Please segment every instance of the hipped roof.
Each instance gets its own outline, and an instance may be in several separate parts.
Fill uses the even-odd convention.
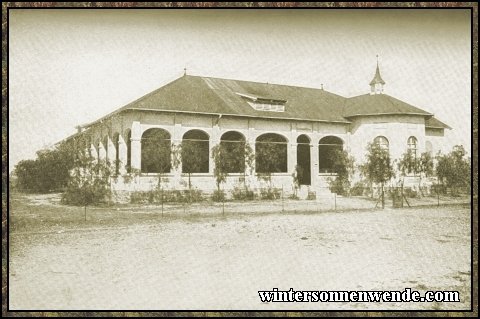
[[[126,110],[171,112],[226,115],[257,118],[268,118],[310,121],[335,122],[349,124],[354,117],[380,115],[395,115],[400,114],[421,116],[425,117],[427,127],[444,128],[449,128],[447,125],[434,118],[432,114],[386,94],[368,94],[347,98],[341,96],[322,89],[236,80],[197,76],[185,75],[128,104],[101,119],[84,126],[87,127],[112,115]],[[260,111],[255,109],[250,105],[253,103],[266,103],[281,104],[285,106],[285,112]]]

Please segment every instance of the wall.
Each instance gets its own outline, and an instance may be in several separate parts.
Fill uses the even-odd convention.
[[[365,152],[368,143],[372,143],[376,136],[383,136],[387,138],[389,142],[389,147],[391,158],[396,159],[400,158],[407,150],[407,141],[410,136],[416,137],[418,141],[417,152],[420,153],[425,151],[425,126],[424,117],[420,116],[395,115],[371,116],[359,118],[355,118],[352,122],[350,132],[350,149],[353,155],[356,159],[357,164],[364,162]]]
[[[304,133],[309,138],[311,146],[310,155],[312,182],[311,189],[320,191],[328,188],[328,180],[331,176],[318,173],[318,141],[325,136],[336,136],[344,140],[344,147],[350,151],[358,164],[363,162],[367,143],[373,141],[376,136],[385,136],[389,141],[390,152],[393,159],[398,158],[407,150],[407,141],[410,136],[415,136],[418,141],[418,153],[425,152],[425,142],[431,142],[434,154],[438,149],[443,135],[443,130],[425,129],[423,116],[373,116],[353,119],[351,124],[261,119],[253,119],[238,117],[196,114],[181,114],[140,111],[125,111],[92,126],[83,133],[90,139],[92,147],[97,151],[99,147],[104,149],[104,158],[114,158],[115,154],[111,152],[113,144],[112,140],[115,133],[119,133],[121,137],[120,158],[124,164],[126,160],[126,141],[127,131],[131,130],[132,156],[132,166],[139,169],[141,165],[141,135],[150,128],[161,128],[169,132],[173,143],[178,145],[187,131],[198,128],[209,135],[209,149],[215,146],[225,132],[236,131],[242,134],[254,149],[256,137],[266,133],[278,133],[287,139],[288,161],[288,172],[272,174],[272,187],[284,188],[286,192],[293,191],[293,174],[297,160],[296,156],[297,138]],[[119,191],[146,191],[154,188],[158,182],[157,174],[142,174],[135,176],[126,184],[121,176],[112,181],[113,189]],[[209,173],[191,175],[192,186],[210,192],[216,189],[215,179],[213,174],[214,164],[210,156]],[[167,189],[184,189],[188,187],[188,174],[182,174],[181,169],[177,168],[165,175],[169,182],[163,185]],[[243,174],[231,174],[222,188],[229,190],[243,184]],[[255,175],[246,174],[246,183],[253,188],[265,187],[269,184]],[[109,139],[107,147],[102,142],[107,135]],[[122,168],[121,175],[125,175],[126,169]]]

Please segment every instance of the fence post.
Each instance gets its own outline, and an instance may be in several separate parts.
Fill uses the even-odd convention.
[[[382,209],[386,208],[385,207],[384,191],[384,186],[382,181],[381,190],[381,195],[382,205]]]
[[[336,203],[337,193],[334,193],[334,201],[335,205],[334,208],[335,212],[337,208],[337,201]]]
[[[282,196],[281,194],[282,198],[282,212],[284,212],[284,187],[282,183]]]
[[[439,187],[438,183],[436,188],[437,196],[437,206],[439,206]]]
[[[225,211],[225,200],[223,192],[222,192],[220,196],[222,196],[222,215],[224,215]]]

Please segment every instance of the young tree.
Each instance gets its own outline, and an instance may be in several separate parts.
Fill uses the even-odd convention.
[[[152,136],[147,140],[143,141],[142,146],[142,172],[156,173],[158,179],[157,188],[161,188],[162,184],[165,180],[165,174],[169,172],[172,168],[176,168],[178,166],[178,162],[171,159],[177,157],[176,153],[177,149],[174,144],[170,143],[170,139],[164,132],[160,131],[153,136]]]
[[[418,177],[418,187],[421,194],[423,195],[421,185],[423,176],[427,177],[433,175],[433,167],[434,165],[432,156],[427,152],[422,153],[419,158],[413,155],[412,152],[406,151],[402,156],[402,157],[397,164],[398,171],[402,177],[402,188],[403,186],[405,177],[410,174],[413,174]]]
[[[403,178],[402,179],[402,185],[405,177],[410,174],[415,174],[418,172],[420,163],[419,158],[418,158],[411,153],[413,152],[408,151],[404,153],[400,159],[397,164],[397,169],[399,170],[400,174]]]
[[[81,206],[86,206],[94,204],[98,204],[105,201],[110,194],[110,178],[112,171],[111,167],[106,160],[96,160],[91,155],[84,152],[78,152],[74,164],[74,168],[70,170],[70,176],[68,185],[66,190],[62,196],[62,200],[64,203]]]
[[[191,174],[203,171],[205,171],[208,166],[209,159],[208,156],[208,152],[205,152],[205,146],[209,146],[204,141],[192,140],[184,140],[179,146],[181,158],[182,166],[182,172],[188,174],[188,183],[189,191],[191,191]]]
[[[329,160],[333,163],[332,167],[333,171],[337,174],[336,178],[329,180],[330,188],[335,193],[342,195],[349,195],[351,182],[350,180],[352,175],[354,172],[354,158],[345,150],[336,148],[329,153]]]
[[[432,176],[433,174],[434,165],[433,158],[430,153],[426,152],[422,152],[424,153],[421,153],[418,166],[418,170],[420,174],[419,177],[419,188],[423,196],[421,185],[422,181],[422,176],[425,176],[425,178]]]
[[[220,191],[220,185],[226,181],[228,174],[233,173],[243,173],[244,179],[244,185],[246,188],[245,180],[246,170],[252,166],[253,158],[253,152],[249,144],[243,141],[222,141],[212,148],[212,158],[215,164],[214,173],[215,179],[216,177],[217,190]]]
[[[362,172],[368,180],[372,183],[376,183],[381,185],[381,191],[382,209],[385,205],[384,192],[384,184],[391,179],[394,175],[394,173],[388,149],[382,147],[376,143],[369,143],[367,147],[366,160],[362,168]]]
[[[281,172],[286,165],[285,159],[287,156],[287,149],[286,144],[277,141],[276,139],[268,137],[261,142],[257,142],[255,155],[256,159],[256,170],[264,180],[269,181],[271,187],[271,174],[277,172]]]
[[[455,145],[449,154],[444,155],[440,154],[437,157],[436,175],[441,184],[451,189],[453,196],[458,192],[457,188],[469,187],[470,183],[470,160],[465,156],[466,152],[463,146],[459,145]]]

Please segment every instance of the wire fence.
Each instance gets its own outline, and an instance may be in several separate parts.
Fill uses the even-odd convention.
[[[441,206],[453,204],[465,204],[470,203],[470,195],[467,189],[459,189],[448,192],[438,189],[419,190],[411,188],[393,187],[384,187],[383,196],[380,188],[365,188],[361,190],[362,195],[351,195],[347,196],[332,193],[328,187],[315,189],[301,188],[295,191],[281,187],[272,187],[270,188],[260,188],[238,189],[228,191],[222,190],[169,190],[159,189],[151,191],[134,192],[127,195],[129,204],[149,208],[162,214],[187,214],[195,213],[204,214],[213,213],[217,214],[240,213],[315,212],[368,210],[384,208],[388,209],[393,208],[431,206]]]

